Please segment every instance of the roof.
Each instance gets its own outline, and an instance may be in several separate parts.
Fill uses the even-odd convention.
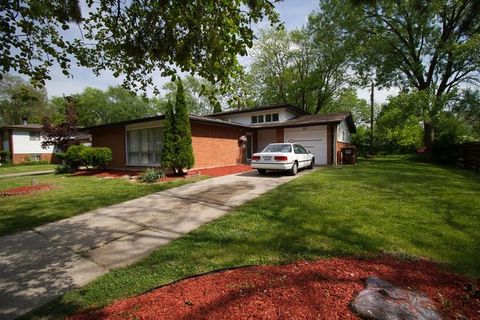
[[[284,122],[276,123],[265,124],[250,126],[253,128],[262,128],[269,127],[267,128],[278,127],[291,127],[306,126],[328,124],[332,124],[339,123],[345,120],[349,126],[350,132],[355,133],[356,129],[352,116],[350,112],[339,112],[337,113],[322,114],[312,115],[304,115],[294,118],[288,120]]]
[[[114,127],[119,126],[139,123],[153,121],[162,120],[166,117],[163,114],[155,116],[137,119],[131,120],[112,123],[82,128],[81,131],[87,131],[92,129]],[[191,121],[196,122],[216,124],[216,125],[231,126],[245,128],[249,128],[248,126],[237,123],[230,122],[222,120],[217,118],[213,118],[206,116],[198,116],[190,115],[189,117]]]
[[[250,109],[234,110],[222,112],[214,113],[213,113],[206,116],[213,117],[234,114],[251,112],[268,110],[282,108],[286,108],[299,114],[306,115],[311,114],[306,111],[302,109],[299,107],[289,104],[273,104],[275,105],[257,106],[255,107]]]
[[[23,125],[6,125],[0,128],[7,129],[19,129],[36,130],[41,130],[43,127],[43,125],[39,124],[29,124]]]

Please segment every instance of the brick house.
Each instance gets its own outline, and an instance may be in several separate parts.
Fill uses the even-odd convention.
[[[19,164],[26,161],[45,161],[52,162],[53,147],[42,148],[41,144],[43,140],[41,133],[42,131],[42,125],[36,124],[22,124],[20,125],[8,125],[0,128],[0,135],[2,143],[1,142],[0,150],[9,151],[11,159],[14,164]]]
[[[350,134],[355,132],[355,127],[352,116],[349,112],[320,115],[312,115],[299,108],[288,104],[257,107],[253,109],[217,113],[206,116],[190,116],[190,120],[192,135],[192,145],[195,158],[195,168],[205,168],[232,165],[248,162],[252,154],[263,149],[267,144],[275,142],[293,142],[298,143],[314,154],[317,164],[336,164],[340,148],[350,144]],[[111,149],[113,154],[113,159],[109,165],[112,168],[129,168],[158,166],[160,162],[163,142],[163,130],[164,115],[84,128],[83,132],[90,132],[92,139],[92,147],[107,147]]]

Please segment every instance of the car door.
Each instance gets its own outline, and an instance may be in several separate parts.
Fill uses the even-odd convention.
[[[304,166],[307,167],[309,166],[313,157],[313,155],[301,145],[299,145],[300,149],[301,149],[305,159]]]
[[[297,159],[299,168],[302,168],[307,166],[306,161],[307,160],[306,157],[307,155],[305,149],[299,145],[295,144],[294,143],[293,147],[296,159]]]

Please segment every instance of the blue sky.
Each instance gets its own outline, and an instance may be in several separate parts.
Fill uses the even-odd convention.
[[[53,68],[51,72],[52,80],[47,82],[46,87],[49,96],[56,96],[67,95],[80,92],[87,86],[93,87],[101,89],[105,89],[109,86],[115,86],[122,83],[122,79],[114,77],[111,72],[105,71],[98,77],[93,74],[89,69],[72,65],[72,71],[73,78],[66,78],[57,66]],[[318,0],[285,0],[276,4],[276,7],[281,19],[284,23],[286,28],[289,30],[303,26],[307,22],[307,18],[310,13],[318,8]],[[384,101],[388,92],[376,92],[378,102]],[[366,90],[358,90],[359,96],[365,99],[369,99],[369,92]],[[156,84],[159,88],[166,82],[170,80],[166,78],[163,79],[159,78]],[[257,31],[260,28],[269,26],[267,22],[263,22],[254,27]],[[248,64],[248,59],[249,58],[240,60]]]

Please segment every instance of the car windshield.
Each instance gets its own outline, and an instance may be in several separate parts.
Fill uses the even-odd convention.
[[[265,147],[265,148],[262,152],[281,153],[287,153],[291,152],[291,145],[287,144],[272,144]]]

